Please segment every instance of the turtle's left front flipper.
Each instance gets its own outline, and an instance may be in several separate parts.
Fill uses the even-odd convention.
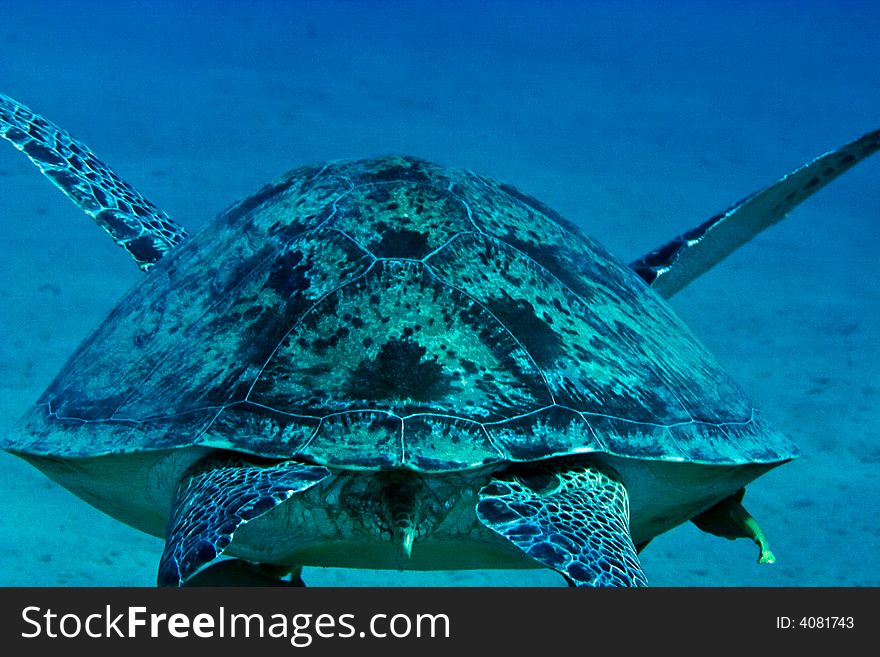
[[[762,231],[783,219],[792,209],[833,180],[866,158],[880,150],[880,130],[875,130],[792,171],[773,184],[747,197],[730,208],[664,244],[629,265],[634,271],[665,298],[669,298]]]
[[[643,586],[647,583],[629,532],[629,507],[626,489],[612,472],[584,462],[568,460],[554,466],[537,464],[496,477],[480,491],[476,515],[484,525],[506,538],[534,560],[559,572],[573,586]]]
[[[325,467],[289,462],[262,465],[234,457],[209,457],[193,465],[183,476],[177,490],[166,533],[166,546],[160,561],[157,580],[159,586],[180,586],[202,568],[215,560],[231,542],[236,529],[243,524],[261,516],[293,495],[313,486],[331,474]]]
[[[187,237],[187,232],[116,174],[92,153],[90,149],[59,127],[7,96],[0,94],[0,134],[28,156],[32,162],[82,210],[109,234],[115,242],[129,253],[142,270],[148,270],[168,251]]]

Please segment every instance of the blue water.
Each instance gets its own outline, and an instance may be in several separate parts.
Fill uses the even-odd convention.
[[[400,152],[471,169],[512,183],[547,202],[628,261],[826,150],[880,126],[880,5],[873,2],[399,2],[7,2],[0,7],[0,89],[70,130],[171,216],[194,230],[223,208],[293,166],[317,161]],[[679,586],[880,585],[880,413],[880,293],[876,278],[880,222],[880,155],[850,172],[679,295],[672,305],[773,422],[799,444],[804,456],[751,484],[746,502],[769,536],[778,564],[758,567],[753,544],[710,537],[688,524],[656,539],[641,558],[651,584]],[[0,146],[0,431],[10,427],[41,392],[81,340],[141,275],[128,259],[7,143]],[[162,544],[96,512],[16,458],[2,454],[0,466],[0,584],[152,585]],[[563,584],[548,571],[407,574],[307,569],[305,579],[317,584]]]

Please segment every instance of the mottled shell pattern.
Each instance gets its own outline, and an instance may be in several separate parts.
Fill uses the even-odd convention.
[[[406,468],[429,472],[460,470],[507,461],[528,461],[575,453],[604,452],[626,457],[719,464],[781,461],[796,453],[790,443],[764,422],[733,383],[665,303],[639,277],[552,209],[508,185],[413,158],[389,157],[296,169],[234,206],[162,259],[79,348],[34,408],[22,420],[3,446],[15,452],[74,457],[202,445],[280,459],[296,459],[350,469]]]

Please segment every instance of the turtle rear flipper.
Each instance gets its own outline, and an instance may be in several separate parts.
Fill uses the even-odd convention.
[[[168,524],[165,549],[160,560],[157,581],[160,586],[179,586],[184,584],[198,571],[218,558],[231,542],[235,531],[240,525],[259,517],[296,494],[315,485],[331,473],[326,468],[289,461],[267,465],[261,465],[235,457],[210,457],[198,462],[184,474],[179,485]]]
[[[80,208],[110,235],[117,244],[127,250],[142,270],[147,270],[169,250],[187,237],[187,232],[116,174],[93,154],[88,147],[74,139],[65,131],[7,96],[0,94],[0,134],[28,156],[34,164]]]
[[[508,539],[530,557],[562,574],[571,586],[643,586],[647,583],[629,532],[629,507],[626,489],[611,473],[582,461],[573,465],[546,466],[540,465],[506,474],[494,479],[480,491],[477,516],[484,525]]]

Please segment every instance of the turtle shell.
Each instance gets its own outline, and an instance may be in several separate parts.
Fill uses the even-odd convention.
[[[387,157],[296,169],[232,207],[167,256],[130,291],[70,359],[53,383],[2,444],[10,452],[71,458],[193,446],[223,448],[271,458],[294,458],[349,469],[461,470],[504,461],[528,461],[575,453],[598,452],[633,458],[718,464],[771,463],[791,459],[796,449],[766,423],[665,302],[634,273],[568,221],[542,203],[508,185],[413,158]]]

